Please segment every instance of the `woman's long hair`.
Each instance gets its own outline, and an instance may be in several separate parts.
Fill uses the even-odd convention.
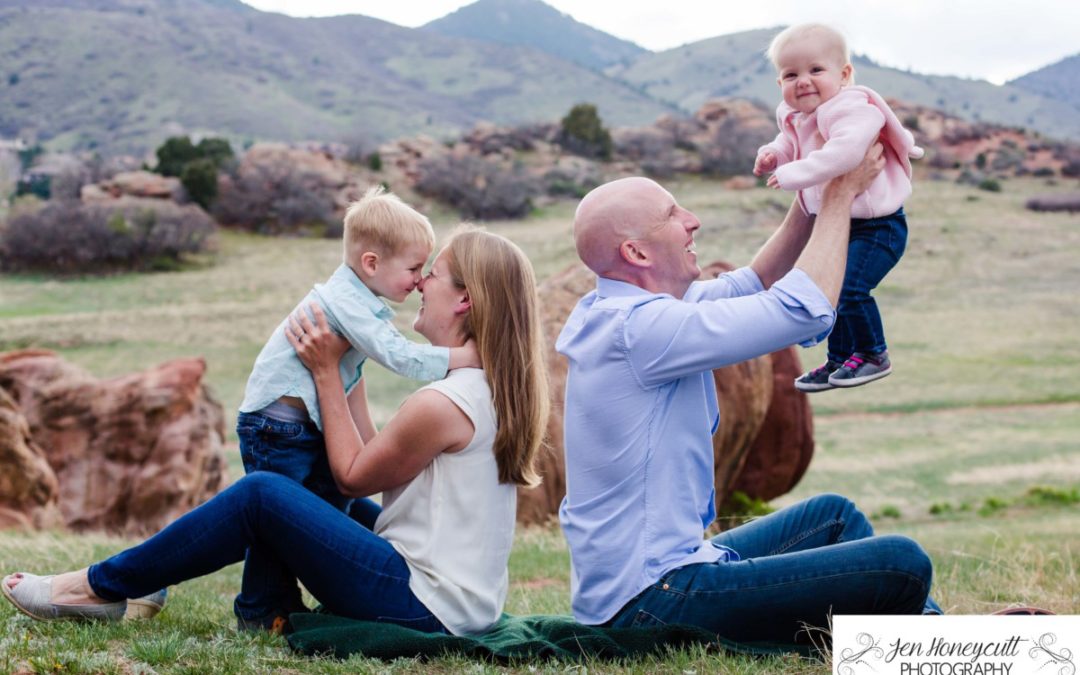
[[[463,227],[454,233],[445,250],[452,279],[459,288],[467,290],[472,304],[464,325],[467,337],[474,337],[492,394],[498,425],[494,446],[500,482],[533,487],[541,481],[532,464],[542,442],[549,411],[546,369],[535,279],[531,263],[517,246],[504,237],[471,227]]]

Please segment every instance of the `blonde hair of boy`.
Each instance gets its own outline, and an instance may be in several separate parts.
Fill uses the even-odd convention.
[[[835,54],[840,60],[840,67],[850,63],[850,52],[843,34],[831,27],[821,23],[806,23],[792,26],[785,29],[774,37],[765,53],[776,69],[779,70],[778,57],[783,48],[792,42],[811,37],[821,37],[831,49],[835,50]]]
[[[460,289],[467,290],[471,300],[471,307],[464,326],[467,337],[474,338],[496,410],[497,430],[493,448],[500,482],[533,487],[541,482],[533,464],[542,443],[549,410],[546,366],[535,279],[530,261],[517,246],[502,236],[466,226],[456,231],[444,250],[453,282]]]
[[[343,247],[345,264],[353,264],[365,251],[373,251],[382,256],[393,257],[412,244],[425,244],[430,249],[434,248],[435,236],[429,220],[395,195],[387,191],[381,185],[370,189],[358,200],[349,205],[344,218]]]

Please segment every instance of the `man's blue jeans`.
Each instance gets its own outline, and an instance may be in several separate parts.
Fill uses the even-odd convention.
[[[624,606],[608,625],[624,627],[682,623],[703,627],[732,642],[777,647],[811,644],[807,627],[828,628],[830,614],[903,614],[942,613],[928,595],[933,571],[929,557],[913,540],[897,535],[874,536],[869,520],[845,497],[830,494],[817,496],[716,536],[712,541],[734,549],[742,559],[738,561],[688,565],[671,571]]]
[[[139,597],[186,580],[208,574],[242,560],[248,547],[256,547],[298,579],[327,610],[342,616],[366,620],[389,622],[428,632],[447,632],[440,622],[409,590],[410,569],[391,544],[291,479],[266,471],[247,475],[210,500],[180,518],[143,543],[89,567],[89,584],[96,594],[109,601]],[[284,599],[295,587],[278,589]]]
[[[850,235],[844,281],[839,298],[836,322],[828,340],[828,358],[841,363],[855,352],[876,354],[886,350],[887,346],[880,312],[871,293],[899,261],[906,247],[908,232],[905,213],[902,208],[890,216],[872,219],[851,219]]]

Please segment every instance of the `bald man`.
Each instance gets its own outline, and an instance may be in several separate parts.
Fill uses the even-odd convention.
[[[557,340],[557,350],[569,359],[565,417],[567,491],[559,517],[570,548],[572,605],[577,620],[592,625],[635,626],[676,623],[699,625],[735,642],[798,649],[809,640],[806,626],[827,627],[829,613],[940,613],[930,597],[931,563],[917,543],[900,536],[874,536],[868,520],[845,497],[822,495],[706,540],[704,533],[715,517],[712,436],[720,421],[712,370],[796,344],[813,345],[830,332],[844,273],[852,201],[882,168],[881,146],[875,144],[860,167],[827,185],[816,223],[793,204],[782,224],[749,265],[713,280],[701,282],[694,237],[701,223],[663,187],[643,177],[625,178],[598,187],[583,198],[575,215],[574,234],[579,257],[598,277],[597,288],[578,303]]]

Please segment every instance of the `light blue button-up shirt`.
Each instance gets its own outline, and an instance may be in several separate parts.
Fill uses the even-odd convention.
[[[797,343],[812,345],[827,335],[836,316],[833,307],[806,274],[796,268],[766,291],[751,268],[741,268],[715,280],[693,283],[681,301],[667,294],[655,294],[624,282],[600,278],[596,289],[580,300],[557,339],[556,349],[569,359],[564,421],[567,492],[560,509],[560,521],[570,549],[572,608],[578,622],[600,625],[613,617],[628,601],[672,569],[695,563],[739,559],[736,552],[714,546],[703,535],[715,516],[712,436],[720,420],[712,369],[739,362]]]
[[[395,373],[414,379],[427,381],[439,379],[446,375],[449,363],[449,348],[410,342],[390,323],[394,313],[385,303],[371,292],[347,265],[342,264],[324,284],[316,284],[297,308],[303,308],[310,316],[309,303],[316,302],[321,306],[332,329],[347,339],[352,346],[340,360],[340,372],[348,394],[361,379],[363,362],[369,357]],[[310,417],[321,431],[322,426],[318,400],[313,378],[285,337],[286,318],[277,327],[257,358],[239,412],[254,412],[262,409],[282,396],[291,396],[303,399]]]

